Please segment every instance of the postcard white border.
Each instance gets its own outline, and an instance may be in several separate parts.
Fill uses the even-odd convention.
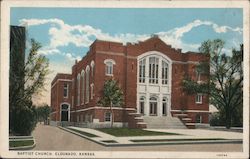
[[[0,153],[2,157],[35,158],[53,158],[57,157],[64,158],[73,158],[84,157],[82,156],[56,156],[54,152],[52,156],[37,155],[39,156],[21,155],[17,155],[17,153],[22,151],[9,151],[8,140],[8,118],[9,92],[9,35],[10,13],[10,7],[66,7],[105,8],[243,8],[243,31],[244,35],[243,39],[244,43],[244,65],[243,98],[244,125],[243,134],[243,152],[232,153],[226,152],[178,152],[163,152],[161,151],[157,152],[141,151],[144,153],[139,153],[135,151],[94,151],[95,157],[87,156],[84,158],[119,158],[123,157],[130,158],[204,158],[247,158],[249,149],[249,1],[239,1],[235,0],[231,1],[204,1],[200,2],[196,1],[135,1],[132,4],[131,1],[103,1],[97,0],[93,1],[68,1],[64,0],[54,1],[32,1],[22,0],[16,1],[1,1],[1,37],[0,72],[1,76],[0,81],[0,139]],[[226,156],[218,156],[218,154],[226,154]],[[72,151],[63,151],[67,153]],[[34,153],[38,151],[30,151]]]

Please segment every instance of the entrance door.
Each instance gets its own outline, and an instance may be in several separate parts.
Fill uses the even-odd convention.
[[[162,114],[163,116],[167,116],[167,101],[165,97],[164,97],[162,101]]]
[[[157,99],[155,97],[151,97],[150,100],[150,105],[149,103],[150,107],[150,115],[153,116],[157,116]]]
[[[140,114],[144,115],[144,111],[145,99],[146,98],[142,97],[140,99]]]
[[[66,104],[62,104],[61,107],[61,121],[67,121],[70,119],[68,118],[69,116],[68,117],[69,111],[69,106]]]

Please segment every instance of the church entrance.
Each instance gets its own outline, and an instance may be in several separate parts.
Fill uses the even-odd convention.
[[[69,105],[67,104],[62,104],[61,107],[61,121],[69,121]]]

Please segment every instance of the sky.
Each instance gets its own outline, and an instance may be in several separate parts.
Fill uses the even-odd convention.
[[[145,40],[154,34],[158,35],[164,42],[171,45],[175,48],[181,48],[183,52],[192,51],[198,52],[199,47],[204,40],[220,38],[225,41],[225,47],[222,51],[230,55],[232,48],[238,48],[243,41],[243,13],[241,8],[215,8],[217,9],[201,8],[197,9],[191,8],[182,9],[176,8],[40,8],[29,8],[19,7],[17,8],[11,8],[10,25],[26,26],[28,39],[34,38],[36,41],[40,42],[43,47],[39,50],[39,54],[46,56],[50,62],[50,73],[46,81],[46,91],[43,91],[41,95],[34,97],[33,102],[38,105],[46,103],[50,105],[50,84],[57,73],[70,73],[75,60],[80,60],[87,52],[89,47],[95,39],[122,42],[124,45],[127,42],[136,42]],[[29,43],[27,40],[27,47],[29,47]]]

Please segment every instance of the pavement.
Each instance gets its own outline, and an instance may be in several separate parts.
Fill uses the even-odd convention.
[[[78,135],[105,146],[119,146],[140,145],[149,145],[170,144],[186,144],[207,143],[233,143],[237,142],[238,143],[242,143],[243,134],[238,132],[217,131],[213,130],[197,129],[145,129],[145,130],[161,132],[165,132],[181,134],[182,135],[173,135],[151,136],[137,136],[119,137],[113,136],[93,129],[87,128],[83,128],[70,126],[69,128],[93,134],[99,137],[88,137],[74,132],[68,129],[62,128],[63,129]],[[153,141],[145,142],[134,142],[130,140],[146,140],[179,139],[204,139],[204,138],[209,140],[201,140],[183,141],[177,140],[179,141],[161,141],[157,142]],[[111,143],[103,142],[107,140],[113,140],[117,142],[115,143]],[[224,140],[210,140],[215,138],[218,139],[219,138]]]
[[[243,147],[242,143],[227,143],[205,144],[199,144],[199,143],[191,145],[190,144],[168,145],[140,145],[132,146],[134,145],[126,146],[118,146],[110,147],[99,144],[88,139],[82,137],[60,129],[57,127],[42,124],[38,124],[32,135],[36,141],[36,147],[32,150],[39,151],[159,151],[163,152],[170,151],[177,152],[175,151],[188,152],[243,152]]]

